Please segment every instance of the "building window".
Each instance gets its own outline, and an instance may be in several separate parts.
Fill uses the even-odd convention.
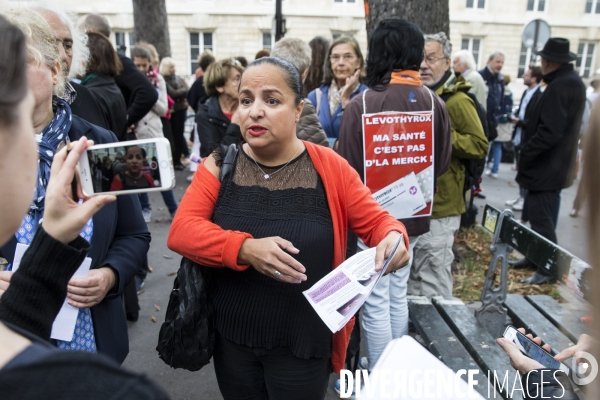
[[[134,32],[120,31],[115,31],[114,33],[115,43],[115,47],[118,52],[125,54],[128,58],[130,55],[130,51],[136,41]]]
[[[214,52],[213,39],[213,32],[190,32],[190,46],[191,74],[193,74],[198,67],[198,56],[205,50],[210,50]]]
[[[532,48],[525,47],[522,43],[519,58],[519,64],[518,68],[517,79],[521,77],[529,67],[530,64],[536,60],[532,60]],[[535,58],[538,59],[537,55]]]
[[[527,11],[537,11],[541,12],[545,11],[546,0],[528,0],[527,5]]]
[[[269,32],[263,32],[262,35],[262,48],[271,51],[272,47],[272,34]]]
[[[576,65],[579,71],[580,76],[586,78],[590,77],[591,73],[593,70],[593,65],[595,49],[595,43],[587,42],[580,42],[578,48]]]
[[[339,32],[332,32],[332,39],[335,40],[343,36],[354,37],[354,34],[350,32],[341,32],[337,31]]]
[[[600,1],[598,0],[587,0],[586,5],[585,12],[586,14],[590,14],[594,13],[596,14],[600,14]]]
[[[466,0],[466,8],[470,8],[473,9],[475,8],[480,9],[484,9],[485,7],[485,0]]]
[[[481,47],[481,43],[482,39],[478,38],[463,38],[461,44],[461,49],[470,51],[473,55],[476,63],[478,69],[480,65]]]

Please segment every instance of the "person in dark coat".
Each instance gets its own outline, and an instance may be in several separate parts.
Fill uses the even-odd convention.
[[[527,86],[521,97],[518,109],[512,121],[515,124],[513,132],[513,137],[512,141],[515,147],[515,155],[516,163],[518,164],[519,153],[521,145],[523,133],[528,123],[529,115],[529,104],[533,110],[533,105],[538,101],[542,94],[542,90],[540,88],[540,84],[543,74],[540,66],[530,65],[522,76],[524,84]],[[519,197],[508,201],[504,204],[511,206],[515,211],[523,211],[526,194],[526,190],[520,187],[519,190]],[[519,267],[523,269],[527,265],[520,264]],[[522,220],[526,220],[524,217]]]
[[[213,63],[208,69],[204,77],[204,86],[209,97],[199,109],[196,116],[197,129],[201,145],[200,154],[202,158],[210,155],[217,145],[222,144],[228,145],[240,143],[242,139],[237,112],[238,102],[238,89],[243,68],[236,59],[226,59]]]
[[[121,91],[127,105],[127,133],[130,134],[139,121],[150,111],[158,99],[158,93],[145,76],[138,71],[131,59],[119,53],[118,55],[123,67],[120,74],[115,77],[115,82]]]
[[[189,152],[187,142],[184,136],[185,124],[188,106],[187,95],[189,88],[185,80],[181,77],[176,75],[176,67],[173,59],[169,57],[165,57],[161,61],[159,69],[160,74],[164,77],[167,88],[167,93],[175,103],[173,109],[170,120],[172,133],[175,146],[173,150],[173,160],[174,168],[178,170],[183,170],[186,165],[189,164]]]
[[[528,215],[532,230],[554,243],[558,243],[555,231],[560,202],[560,193],[562,189],[571,186],[575,178],[574,163],[576,156],[582,119],[586,97],[584,84],[571,63],[577,57],[569,49],[569,40],[561,38],[550,38],[542,50],[536,53],[540,55],[543,79],[547,83],[547,87],[538,102],[534,104],[523,136],[518,167],[517,182],[528,191],[527,198]],[[539,267],[534,275],[521,282],[536,285],[554,280]]]
[[[118,75],[114,77],[115,82],[120,89],[126,105],[126,117],[127,133],[130,139],[134,137],[131,134],[135,126],[152,108],[158,99],[158,94],[153,86],[144,75],[137,70],[132,60],[122,54],[118,53],[119,60],[121,61],[122,69]],[[81,17],[78,23],[79,30],[89,33],[94,32],[99,33],[108,38],[110,37],[111,29],[109,24],[105,17],[99,14],[88,14]],[[125,141],[126,136],[118,138]]]
[[[204,87],[204,74],[207,70],[210,65],[215,62],[215,58],[210,50],[205,50],[199,58],[199,64],[200,74],[197,70],[196,75],[199,75],[196,80],[191,87],[188,93],[187,98],[189,104],[196,114],[198,112],[199,106],[205,102],[208,96]]]
[[[127,119],[125,102],[120,90],[115,83],[114,77],[120,73],[122,69],[122,65],[110,41],[104,36],[98,33],[88,33],[88,46],[90,50],[90,59],[87,65],[86,74],[81,81],[82,86],[88,88],[100,107],[103,114],[109,123],[109,130],[113,132],[121,140],[125,137],[127,126]]]

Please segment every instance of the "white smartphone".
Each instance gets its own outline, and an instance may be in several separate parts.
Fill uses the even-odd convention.
[[[90,147],[81,156],[78,167],[83,193],[87,196],[102,194],[129,194],[156,191],[163,191],[171,189],[175,186],[175,178],[169,141],[164,138],[156,138],[97,145]]]
[[[568,376],[569,372],[569,368],[562,363],[554,359],[553,356],[541,347],[521,333],[513,326],[508,326],[503,335],[507,340],[509,340],[515,344],[523,354],[537,361],[546,368],[558,369],[564,371]]]

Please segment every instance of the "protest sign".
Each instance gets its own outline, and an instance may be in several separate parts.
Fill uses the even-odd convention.
[[[434,180],[433,169],[434,163],[433,110],[417,112],[384,112],[373,114],[363,114],[363,122],[364,176],[366,185],[380,205],[398,219],[426,216],[431,215],[434,192]]]

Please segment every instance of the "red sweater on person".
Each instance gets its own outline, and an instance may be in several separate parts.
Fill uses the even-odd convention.
[[[407,249],[409,244],[405,226],[382,209],[372,196],[368,188],[363,185],[357,172],[342,158],[336,154],[333,150],[304,141],[306,147],[317,172],[323,181],[332,218],[334,233],[334,253],[332,269],[338,267],[345,259],[348,228],[352,229],[369,247],[374,247],[392,231],[397,231],[403,234]],[[167,242],[170,249],[200,264],[211,267],[227,267],[241,272],[250,266],[238,264],[237,259],[242,243],[252,235],[243,232],[224,230],[211,221],[220,188],[220,182],[204,165],[204,160],[196,172],[191,185],[186,191],[173,221]],[[337,374],[344,366],[347,348],[354,323],[353,318],[345,327],[333,335],[331,362]]]

